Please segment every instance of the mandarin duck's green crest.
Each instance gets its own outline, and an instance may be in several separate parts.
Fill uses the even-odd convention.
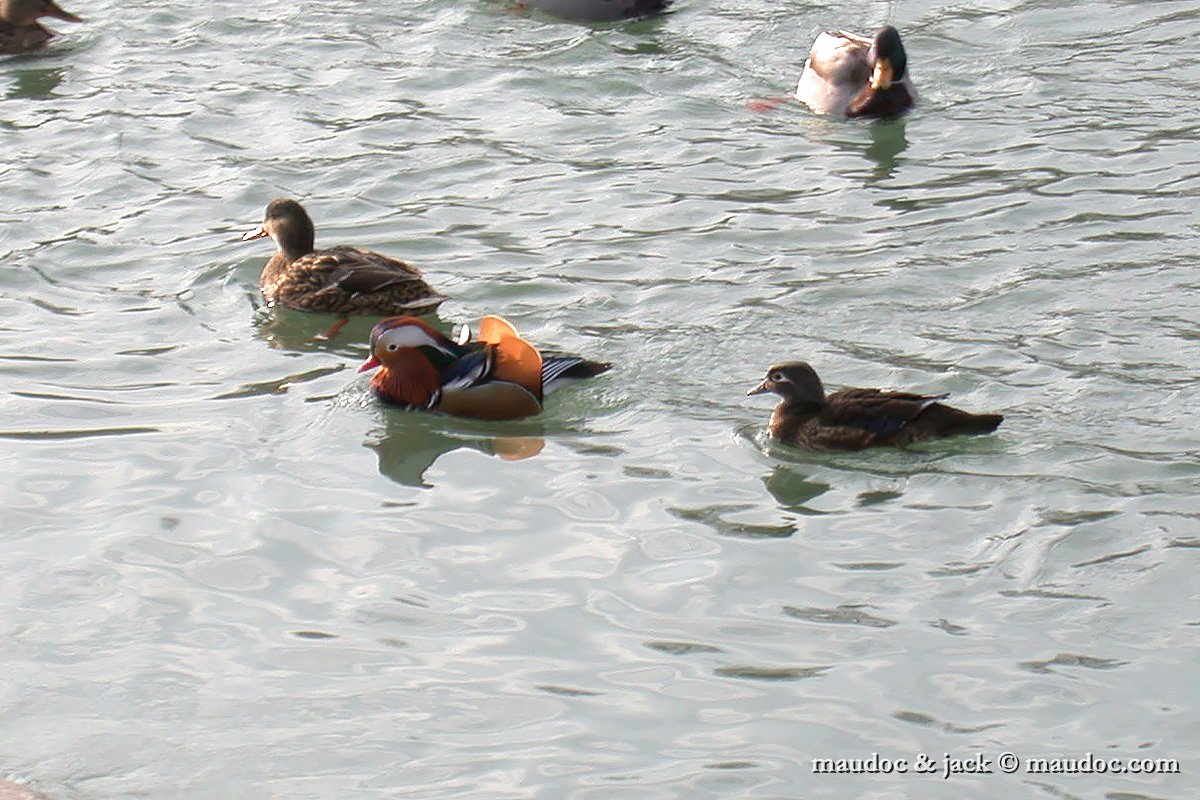
[[[386,361],[394,361],[400,352],[409,349],[417,351],[434,364],[446,365],[460,358],[465,352],[461,343],[454,342],[423,321],[413,317],[396,317],[380,321],[373,327],[369,340],[370,355],[357,371],[362,372],[379,367]]]

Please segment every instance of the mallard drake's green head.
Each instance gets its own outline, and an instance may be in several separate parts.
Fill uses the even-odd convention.
[[[905,50],[898,32],[893,26],[885,26],[876,33],[868,54],[868,63],[872,65],[871,88],[878,90],[890,89],[892,82],[902,80],[905,76],[907,59]]]
[[[81,18],[64,10],[51,0],[0,0],[0,19],[16,27],[23,27],[36,24],[37,20],[42,17],[49,17],[71,22],[83,22]]]
[[[825,391],[822,383],[816,372],[807,362],[795,361],[781,363],[771,367],[760,384],[746,393],[748,396],[772,392],[787,400],[807,405],[819,406],[825,403]]]
[[[287,259],[291,261],[313,252],[315,239],[315,230],[311,219],[303,207],[295,200],[280,198],[271,202],[266,209],[262,224],[244,234],[241,240],[246,241],[270,236]]]

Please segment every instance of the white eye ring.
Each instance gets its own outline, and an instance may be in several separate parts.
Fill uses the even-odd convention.
[[[769,379],[774,382],[782,382],[786,380],[784,376],[781,372],[777,371],[769,374]]]
[[[399,347],[399,345],[395,343],[388,344],[386,349],[390,352],[396,351]]]

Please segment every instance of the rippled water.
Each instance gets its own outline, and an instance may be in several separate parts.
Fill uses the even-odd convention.
[[[596,28],[510,13],[501,2],[311,3],[172,5],[63,0],[82,17],[45,54],[0,60],[0,306],[4,468],[0,768],[58,797],[667,798],[965,797],[1182,798],[1196,786],[1198,478],[1198,309],[1200,11],[1189,2],[736,3],[684,0],[664,19]],[[370,320],[357,320],[332,344],[311,339],[331,318],[262,309],[255,282],[270,247],[236,240],[278,194],[304,200],[326,245],[349,242],[411,259],[451,298],[440,310],[446,324],[500,311],[534,342],[615,362],[610,375],[555,396],[541,420],[496,426],[380,409],[355,373]],[[1007,415],[999,435],[896,452],[814,456],[766,441],[767,400],[743,396],[772,361],[809,358],[830,385],[882,385],[952,393],[958,406]],[[867,125],[816,118],[795,106],[755,116],[746,100],[791,91],[810,40],[823,26],[868,30],[889,18],[903,31],[923,105],[905,120]],[[814,776],[813,758],[996,755],[1181,759],[1182,775]]]

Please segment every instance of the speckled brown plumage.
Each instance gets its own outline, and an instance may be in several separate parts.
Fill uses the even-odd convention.
[[[51,0],[0,0],[0,54],[16,54],[28,52],[41,48],[57,34],[41,25],[38,21],[41,17],[49,17],[71,22],[82,22],[81,18],[64,10]]]
[[[315,233],[311,220],[300,204],[293,200],[279,199],[268,205],[263,224],[243,237],[247,239],[271,236],[279,248],[266,263],[260,279],[261,292],[268,302],[299,310],[343,314],[390,316],[397,314],[418,315],[433,312],[446,298],[429,286],[418,269],[400,260],[355,247],[339,246],[322,250],[314,250]]]
[[[783,442],[821,451],[857,450],[882,446],[904,447],[914,442],[960,435],[978,435],[992,433],[1004,418],[997,414],[974,414],[940,403],[947,395],[924,395],[867,388],[846,389],[826,396],[821,380],[809,364],[797,361],[773,365],[762,382],[747,394],[773,392],[782,398],[772,414],[768,432]]]

